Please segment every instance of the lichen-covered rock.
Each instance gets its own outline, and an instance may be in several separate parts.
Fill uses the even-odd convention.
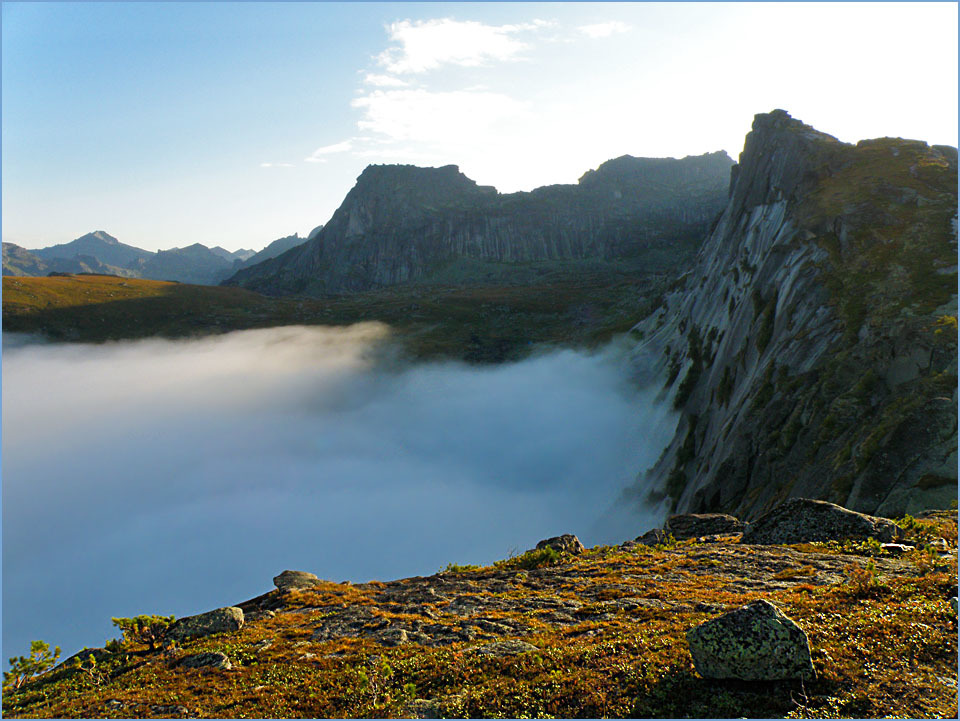
[[[902,532],[896,524],[889,520],[851,511],[835,504],[811,499],[793,498],[782,503],[750,525],[743,535],[742,542],[748,544],[790,544],[808,542],[840,540],[862,540],[874,538],[882,542],[893,542],[902,536]]]
[[[285,570],[280,574],[273,578],[273,583],[282,594],[290,591],[301,590],[314,587],[320,584],[321,580],[315,575],[308,572],[289,570]]]
[[[229,670],[233,668],[231,661],[225,654],[217,652],[207,652],[186,656],[180,661],[179,665],[189,668],[202,668],[206,667],[224,670]]]
[[[731,515],[719,513],[708,513],[704,514],[685,514],[672,516],[667,520],[664,530],[672,535],[678,540],[714,535],[731,535],[743,532],[745,525],[738,519]]]
[[[815,677],[807,636],[804,631],[769,602],[758,600],[691,629],[687,633],[687,640],[696,669],[704,678],[761,681],[787,680]]]
[[[232,632],[240,629],[244,623],[244,613],[239,607],[225,607],[205,613],[180,619],[171,626],[166,637],[175,640],[181,640],[194,637],[200,637],[223,632]]]
[[[536,545],[536,550],[541,550],[545,548],[551,548],[562,553],[569,553],[575,555],[581,554],[585,549],[578,537],[572,534],[563,534],[563,535],[543,540]]]

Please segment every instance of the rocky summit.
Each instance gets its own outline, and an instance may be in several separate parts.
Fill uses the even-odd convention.
[[[756,116],[733,174],[727,203],[689,271],[662,298],[658,308],[631,331],[637,340],[634,365],[647,382],[659,384],[680,416],[674,438],[653,469],[638,479],[635,492],[648,500],[667,499],[676,513],[724,512],[753,518],[787,497],[818,498],[869,514],[896,515],[944,505],[957,496],[957,149],[893,137],[845,144],[779,110]]]
[[[528,264],[545,264],[544,268],[581,261],[627,264],[646,269],[677,267],[678,260],[694,251],[723,206],[732,162],[724,152],[675,160],[623,157],[609,161],[583,176],[577,185],[553,185],[526,192],[503,194],[488,186],[479,186],[453,166],[435,168],[395,165],[368,166],[327,224],[308,242],[269,261],[241,271],[224,283],[274,295],[330,295],[410,283],[477,283],[492,273],[514,277]]]
[[[662,541],[583,548],[571,533],[547,540],[537,548],[486,567],[450,565],[435,575],[357,584],[329,582],[303,571],[284,571],[275,578],[275,589],[244,602],[176,622],[158,645],[127,638],[84,651],[57,668],[4,693],[3,710],[6,717],[383,717],[406,718],[481,717],[812,717],[957,717],[957,511],[939,511],[897,520],[902,550],[892,554],[878,538],[841,525],[825,526],[829,540],[789,544],[750,545],[736,532]],[[733,518],[702,525],[701,530],[733,531]],[[782,514],[769,519],[771,525],[790,523]]]

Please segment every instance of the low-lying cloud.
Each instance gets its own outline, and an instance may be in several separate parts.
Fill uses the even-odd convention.
[[[564,350],[502,367],[478,368],[454,364],[399,365],[391,361],[387,329],[374,323],[344,329],[296,327],[242,332],[188,342],[156,340],[98,346],[79,345],[5,346],[3,357],[3,641],[7,656],[27,650],[30,639],[41,638],[71,651],[115,635],[108,618],[148,613],[186,615],[241,601],[271,589],[271,577],[287,568],[311,571],[331,580],[363,581],[432,573],[449,563],[489,563],[555,534],[575,532],[587,543],[618,542],[646,530],[660,520],[655,510],[640,511],[620,529],[597,522],[639,470],[653,462],[674,429],[670,414],[628,383],[623,359],[614,351],[591,355]]]

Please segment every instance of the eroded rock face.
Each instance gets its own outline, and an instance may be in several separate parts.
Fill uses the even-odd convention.
[[[788,495],[824,499],[867,513],[897,516],[956,499],[957,467],[956,341],[957,291],[957,149],[890,137],[845,144],[778,110],[757,116],[732,176],[728,204],[700,249],[692,270],[678,281],[654,313],[630,331],[638,339],[634,364],[642,380],[663,384],[667,397],[681,414],[674,437],[653,469],[637,481],[636,490],[655,504],[669,496],[675,512],[728,512],[745,519],[758,516]]]
[[[197,615],[179,619],[169,629],[167,637],[174,640],[182,640],[188,638],[205,636],[217,633],[238,631],[244,625],[244,612],[238,607],[225,607]]]
[[[500,194],[492,187],[479,186],[453,166],[427,168],[399,165],[372,165],[365,169],[327,225],[305,244],[255,266],[242,270],[226,282],[269,294],[339,294],[436,278],[454,263],[469,264],[638,258],[651,248],[667,249],[673,264],[681,247],[691,248],[702,240],[723,204],[732,161],[723,151],[684,159],[616,158],[585,174],[577,185],[553,185],[527,192]],[[469,273],[454,280],[470,281]],[[651,255],[641,265],[654,262]]]
[[[758,600],[687,631],[687,639],[696,669],[705,679],[734,679],[752,681],[770,681],[815,678],[807,636],[804,631],[769,602]]]
[[[273,583],[282,594],[291,591],[311,588],[321,583],[321,580],[314,574],[308,572],[289,570],[285,570],[280,574],[273,578]]]
[[[851,511],[831,503],[809,499],[797,498],[788,500],[749,525],[741,542],[751,544],[788,544],[818,541],[845,540],[862,540],[873,538],[886,543],[891,542],[901,537],[902,532],[892,521]]]
[[[715,513],[713,514],[685,514],[672,516],[667,520],[664,530],[673,535],[675,539],[680,540],[704,536],[721,535],[730,535],[744,532],[744,524],[736,517],[726,514]]]
[[[585,549],[578,537],[572,534],[563,534],[563,535],[543,540],[536,545],[536,549],[539,550],[546,548],[551,548],[556,551],[563,553],[569,553],[575,555],[581,554]]]

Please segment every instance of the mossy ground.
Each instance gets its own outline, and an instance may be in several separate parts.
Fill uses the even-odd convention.
[[[711,543],[686,542],[661,546],[598,547],[529,571],[493,567],[446,572],[434,577],[356,586],[328,583],[284,597],[284,608],[273,618],[248,622],[241,631],[192,641],[165,653],[128,645],[127,653],[102,662],[98,679],[81,671],[52,672],[3,697],[4,714],[9,717],[126,717],[194,715],[198,717],[403,717],[425,712],[451,717],[811,717],[957,717],[957,618],[948,599],[956,592],[956,515],[945,514],[936,520],[907,522],[908,534],[917,541],[945,545],[950,555],[917,550],[893,559],[875,543],[834,543],[779,547],[743,546],[732,537]],[[521,638],[538,649],[503,658],[471,652],[472,641],[432,648],[414,643],[384,647],[362,636],[317,642],[312,633],[340,609],[361,605],[388,621],[428,614],[434,622],[447,623],[444,601],[395,614],[377,607],[388,585],[405,593],[432,583],[454,585],[473,602],[499,603],[501,620],[519,616],[528,630]],[[756,598],[770,599],[807,631],[818,676],[815,681],[763,683],[707,681],[695,672],[684,635],[694,625]],[[534,597],[545,602],[577,600],[583,604],[574,623],[558,626],[547,614],[511,610]],[[203,651],[223,652],[234,662],[233,670],[186,669],[176,659]]]
[[[477,363],[490,363],[521,359],[540,343],[590,348],[626,331],[646,314],[666,281],[666,275],[610,270],[580,273],[552,272],[531,285],[404,286],[326,299],[272,298],[240,289],[92,275],[78,275],[37,278],[3,277],[3,326],[6,331],[40,332],[55,340],[98,342],[158,336],[180,338],[245,329],[295,324],[316,325],[342,325],[375,320],[389,324],[407,355],[417,359],[455,358]]]

